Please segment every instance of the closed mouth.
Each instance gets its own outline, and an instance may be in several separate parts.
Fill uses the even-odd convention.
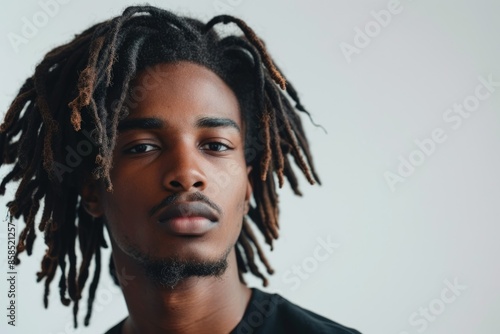
[[[176,218],[199,217],[205,218],[213,222],[217,222],[219,219],[218,215],[207,205],[201,202],[182,202],[180,203],[173,203],[166,207],[166,209],[160,211],[158,218],[159,223],[163,223]]]

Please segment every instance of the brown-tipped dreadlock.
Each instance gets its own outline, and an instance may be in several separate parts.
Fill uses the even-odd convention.
[[[0,128],[0,165],[13,164],[12,169],[0,183],[0,193],[4,194],[7,182],[20,181],[13,200],[7,203],[12,219],[23,217],[26,225],[20,234],[16,257],[25,250],[30,256],[35,238],[35,218],[43,198],[44,209],[38,227],[43,233],[47,248],[37,275],[39,281],[45,279],[44,303],[47,308],[50,283],[60,267],[59,289],[61,302],[65,305],[73,304],[75,328],[79,302],[89,274],[89,267],[95,257],[95,270],[89,290],[89,298],[85,323],[88,324],[99,279],[101,264],[101,247],[107,247],[103,234],[103,221],[95,220],[83,209],[79,191],[83,177],[90,175],[103,181],[108,191],[112,191],[110,172],[118,122],[128,115],[131,82],[138,72],[159,63],[186,60],[201,64],[218,74],[233,90],[238,98],[247,129],[245,157],[252,170],[254,204],[250,208],[248,216],[256,225],[272,249],[273,240],[278,238],[278,196],[276,192],[275,173],[280,188],[286,178],[296,194],[300,195],[297,178],[291,166],[290,155],[311,184],[320,181],[314,169],[306,137],[297,110],[306,113],[294,88],[279,71],[268,54],[263,43],[246,23],[239,19],[225,15],[216,17],[206,24],[150,6],[128,7],[122,15],[95,25],[78,35],[71,42],[51,50],[36,68],[34,75],[26,80],[7,112]],[[255,251],[270,275],[273,271],[246,218],[235,247],[240,279],[244,283],[243,274],[250,271],[267,285],[267,279],[255,264]],[[83,138],[92,139],[93,149],[78,166],[69,166],[65,155],[67,147],[75,148]],[[221,38],[212,28],[219,23],[235,23],[245,35]],[[76,237],[82,257],[78,265],[76,257]],[[111,259],[110,272],[117,283],[117,276]]]

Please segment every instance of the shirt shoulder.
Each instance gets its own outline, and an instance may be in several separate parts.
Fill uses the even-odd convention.
[[[256,288],[252,288],[253,293],[249,303],[242,319],[235,329],[230,334],[263,334],[268,333],[279,334],[284,333],[291,334],[298,333],[319,334],[323,333],[334,334],[361,334],[357,330],[344,326],[327,318],[294,304],[278,294],[273,294],[267,293]]]
[[[267,293],[256,288],[252,288],[252,296],[246,309],[242,319],[230,334],[301,334],[305,333],[310,334],[361,334],[359,331],[342,325],[318,314],[294,304],[278,294],[273,294]],[[124,318],[120,323],[109,329],[105,334],[120,334],[125,320]]]
[[[124,319],[116,325],[104,333],[107,334],[121,334],[122,332],[122,328],[124,323],[126,319],[126,318]]]

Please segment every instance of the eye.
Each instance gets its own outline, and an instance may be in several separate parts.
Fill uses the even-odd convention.
[[[145,153],[157,148],[155,145],[149,144],[138,144],[140,145],[136,145],[130,148],[125,150],[124,153],[129,154],[136,154]]]
[[[202,149],[205,150],[217,152],[222,152],[230,150],[231,148],[227,145],[220,142],[209,142],[211,143],[207,143],[201,146]]]

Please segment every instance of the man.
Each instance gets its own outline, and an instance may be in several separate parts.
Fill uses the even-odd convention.
[[[20,235],[17,251],[31,254],[35,233],[35,217],[43,197],[44,207],[38,228],[44,232],[47,249],[37,280],[45,280],[44,300],[46,307],[49,287],[57,271],[62,275],[59,283],[61,302],[66,305],[73,303],[75,327],[82,292],[89,276],[89,265],[95,260],[95,270],[89,289],[89,304],[85,324],[89,322],[101,267],[101,247],[106,247],[103,235],[105,226],[112,244],[111,273],[122,289],[130,315],[107,333],[359,333],[293,304],[281,297],[246,286],[243,276],[247,271],[268,282],[255,263],[255,252],[271,275],[273,271],[261,249],[249,221],[253,221],[269,245],[278,237],[278,200],[275,182],[281,187],[287,178],[296,194],[300,194],[296,177],[290,162],[291,156],[311,184],[318,181],[297,110],[305,112],[293,87],[276,68],[261,41],[243,21],[229,16],[216,17],[206,24],[153,7],[128,7],[122,15],[89,28],[70,42],[49,52],[37,67],[34,75],[26,81],[7,113],[0,129],[1,164],[14,163],[13,168],[0,185],[1,192],[11,180],[21,180],[14,200],[8,203],[10,214],[16,218],[23,217],[27,225]],[[221,38],[213,28],[220,23],[235,23],[245,35]],[[77,265],[76,247],[80,248],[82,259]]]

